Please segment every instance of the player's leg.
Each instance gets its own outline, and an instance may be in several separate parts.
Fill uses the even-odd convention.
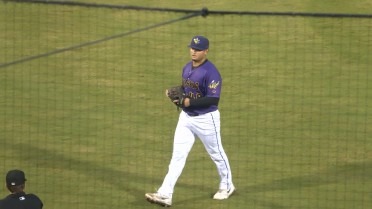
[[[221,190],[230,190],[233,186],[232,179],[232,175],[228,158],[222,145],[220,133],[220,115],[218,110],[213,112],[212,112],[205,115],[203,126],[198,128],[197,133],[198,136],[204,145],[205,148],[209,154],[211,158],[216,165],[218,173],[220,177],[220,181],[219,188]]]
[[[173,193],[174,187],[178,179],[181,174],[186,162],[187,157],[195,141],[195,137],[189,128],[188,118],[186,116],[184,112],[181,112],[177,126],[175,131],[173,149],[172,158],[169,165],[169,169],[160,188],[158,189],[158,193],[168,196],[171,198]]]

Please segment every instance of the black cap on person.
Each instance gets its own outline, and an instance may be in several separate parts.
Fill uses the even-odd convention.
[[[8,172],[6,176],[6,182],[7,186],[16,186],[24,184],[26,180],[25,175],[25,173],[23,171],[19,170],[15,169],[17,170],[12,170],[8,171]]]

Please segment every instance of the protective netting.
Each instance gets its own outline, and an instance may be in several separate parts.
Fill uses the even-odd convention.
[[[237,193],[226,201],[212,201],[211,196],[218,188],[219,179],[215,167],[199,141],[194,145],[173,196],[173,206],[179,208],[299,208],[366,209],[372,207],[371,190],[372,87],[372,18],[350,16],[274,15],[210,12],[207,17],[201,17],[197,11],[184,11],[90,7],[55,4],[32,4],[0,2],[0,162],[0,171],[4,176],[6,171],[15,168],[24,169],[27,179],[27,191],[38,194],[48,209],[158,208],[145,201],[144,192],[153,192],[161,184],[171,157],[173,133],[178,119],[178,112],[164,95],[165,88],[181,83],[181,67],[190,60],[187,46],[192,36],[202,34],[210,39],[209,59],[215,63],[224,78],[222,94],[220,101],[222,140],[231,164]],[[0,196],[8,195],[4,188]]]

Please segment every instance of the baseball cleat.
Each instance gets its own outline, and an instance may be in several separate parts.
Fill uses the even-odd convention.
[[[145,196],[148,202],[154,203],[160,205],[164,207],[170,207],[172,204],[172,199],[168,197],[161,195],[157,193],[146,193]]]
[[[221,189],[218,191],[217,192],[213,197],[213,199],[220,200],[227,199],[235,192],[236,188],[235,189],[234,185],[231,185],[230,189],[229,190],[225,189]]]

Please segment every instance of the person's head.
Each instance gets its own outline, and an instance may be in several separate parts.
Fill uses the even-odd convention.
[[[190,52],[191,57],[194,62],[201,62],[205,60],[209,49],[209,41],[206,37],[202,36],[195,36],[191,39],[191,43],[189,44]]]
[[[6,186],[11,193],[16,193],[21,192],[24,190],[26,181],[25,174],[23,171],[19,170],[15,169],[17,170],[9,170],[6,176]]]

